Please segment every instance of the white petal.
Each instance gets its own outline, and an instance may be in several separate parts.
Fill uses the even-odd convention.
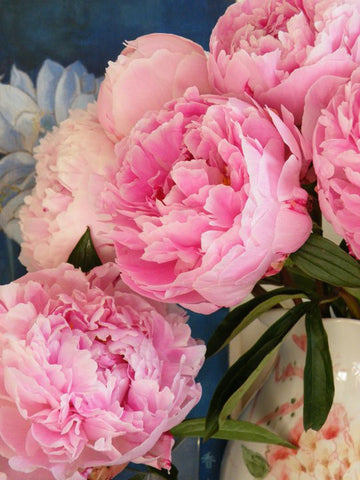
[[[80,77],[81,83],[81,89],[83,93],[92,94],[90,93],[94,94],[96,91],[96,80],[94,75],[93,74],[85,73]]]
[[[15,123],[15,130],[21,132],[22,138],[22,146],[25,151],[32,152],[33,148],[37,141],[39,137],[40,125],[40,121],[39,116],[25,111],[20,113]]]
[[[8,85],[0,84],[0,98],[1,126],[11,133],[11,139],[10,143],[16,142],[19,149],[31,151],[39,135],[39,107],[30,96],[18,88]],[[1,148],[1,141],[0,148],[3,152],[13,151],[13,149],[7,149]]]
[[[89,103],[91,103],[95,101],[95,96],[92,94],[81,94],[77,96],[76,97],[71,105],[70,109],[85,109]]]
[[[8,224],[6,225],[6,229],[4,229],[5,232],[8,237],[16,242],[16,243],[21,244],[22,240],[22,235],[21,230],[18,219],[12,219],[14,220],[10,220]]]
[[[37,92],[37,97],[38,103],[41,109],[45,113],[54,113],[55,107],[55,94],[57,85],[65,69],[58,63],[48,59],[43,62],[42,66],[39,71],[37,78],[36,84]]]
[[[87,71],[84,65],[79,61],[75,61],[75,62],[71,64],[67,67],[66,68],[67,71],[77,75],[79,78],[83,76],[81,75],[87,74]]]
[[[13,64],[10,75],[10,85],[14,86],[14,87],[18,88],[28,94],[31,98],[35,100],[36,95],[34,86],[32,81],[28,74],[20,70]]]
[[[104,79],[104,77],[100,77],[96,79],[96,95],[98,94],[100,87]]]
[[[20,133],[15,131],[13,127],[6,119],[0,111],[0,153],[6,153],[11,152],[22,149],[22,138]]]
[[[35,161],[33,157],[28,153],[24,152],[16,152],[3,157],[0,162],[0,226],[9,236],[20,243],[20,230],[17,225],[18,220],[17,217],[19,208],[22,206],[24,197],[30,193],[34,185]]]
[[[55,94],[55,116],[57,123],[59,123],[67,118],[69,109],[76,96],[77,96],[81,93],[79,76],[70,70],[65,70],[62,75],[58,83]]]

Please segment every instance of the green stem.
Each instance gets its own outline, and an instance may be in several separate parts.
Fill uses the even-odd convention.
[[[341,299],[341,295],[338,295],[331,297],[323,299],[324,300],[319,301],[319,305],[330,304],[335,301],[339,299],[340,297]]]
[[[260,296],[266,293],[267,292],[260,284],[256,284],[251,292],[254,297]]]
[[[319,304],[320,309],[322,317],[329,317],[330,315],[329,305],[327,304],[330,302],[326,302],[320,301]],[[319,299],[322,299],[325,295],[323,282],[317,280],[316,283],[316,292],[318,296]]]
[[[352,317],[358,319],[360,319],[360,305],[357,299],[346,291],[340,287],[339,291],[339,295],[342,297],[346,304]]]

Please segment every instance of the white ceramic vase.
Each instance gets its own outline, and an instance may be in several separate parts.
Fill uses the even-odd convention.
[[[253,443],[245,443],[238,441],[229,442],[222,462],[221,480],[253,480],[257,478],[276,480],[323,480],[360,480],[360,321],[347,319],[326,319],[324,323],[328,336],[334,371],[335,393],[334,403],[326,424],[319,433],[310,430],[306,433],[302,432],[303,377],[306,339],[303,319],[292,329],[281,346],[278,359],[268,379],[252,400],[240,418],[254,422],[269,429],[294,442],[300,442],[300,448],[295,450]]]

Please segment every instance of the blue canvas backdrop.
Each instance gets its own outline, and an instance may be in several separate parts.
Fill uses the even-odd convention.
[[[122,48],[123,42],[151,32],[160,32],[178,34],[191,39],[208,49],[210,33],[218,18],[232,2],[227,0],[15,0],[0,0],[0,74],[7,74],[14,61],[17,67],[30,73],[36,71],[44,59],[49,58],[65,65],[77,60],[82,61],[89,71],[97,76],[103,75],[108,60],[115,60]]]

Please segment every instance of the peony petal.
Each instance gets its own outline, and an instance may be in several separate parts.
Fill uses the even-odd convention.
[[[190,337],[190,328],[185,325],[185,313],[180,308],[146,300],[128,289],[122,282],[119,269],[116,265],[108,263],[92,270],[89,276],[68,264],[61,264],[58,268],[33,272],[0,289],[0,304],[2,308],[0,319],[1,362],[0,377],[0,454],[8,459],[8,465],[4,462],[4,472],[11,478],[18,478],[17,471],[25,478],[33,479],[35,473],[46,479],[50,476],[59,480],[85,480],[91,468],[106,465],[123,465],[131,461],[166,467],[170,465],[173,440],[168,431],[183,420],[193,406],[199,401],[201,389],[194,380],[204,360],[205,346]]]

